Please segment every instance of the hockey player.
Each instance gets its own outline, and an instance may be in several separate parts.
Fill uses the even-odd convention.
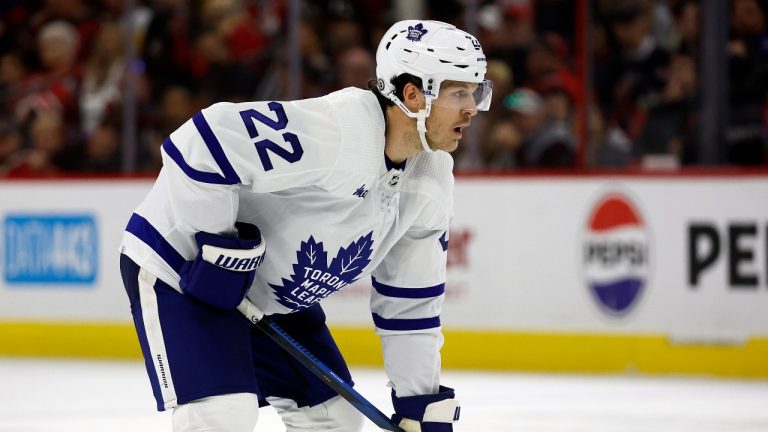
[[[163,167],[151,191],[130,218],[121,247],[121,271],[158,410],[171,409],[174,431],[253,431],[261,404],[275,406],[289,431],[360,431],[363,416],[254,327],[235,308],[245,296],[344,380],[353,383],[347,367],[328,330],[319,301],[361,278],[372,275],[371,311],[392,390],[395,420],[407,431],[451,432],[459,410],[453,390],[440,384],[441,306],[444,295],[449,222],[452,216],[453,165],[451,155],[476,112],[489,109],[492,83],[485,80],[486,60],[477,39],[451,25],[434,21],[399,21],[382,38],[376,54],[377,77],[368,90],[349,88],[319,98],[286,102],[217,103],[201,111],[171,134],[162,145]]]

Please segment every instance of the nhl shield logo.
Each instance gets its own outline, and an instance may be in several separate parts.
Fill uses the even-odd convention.
[[[408,27],[408,33],[406,37],[409,40],[416,42],[420,41],[423,37],[429,30],[425,29],[422,23],[416,24],[418,25]]]
[[[583,246],[583,256],[582,263],[587,284],[594,298],[602,310],[613,316],[623,316],[631,310],[641,296],[649,274],[649,244],[646,224],[641,215],[630,199],[618,193],[610,193],[603,196],[594,207],[588,220]]]

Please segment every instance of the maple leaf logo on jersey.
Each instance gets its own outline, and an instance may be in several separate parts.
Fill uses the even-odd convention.
[[[282,285],[270,284],[274,291],[280,304],[292,310],[298,310],[307,308],[315,304],[356,280],[370,262],[373,242],[372,231],[351,243],[345,248],[341,247],[329,265],[327,259],[327,253],[324,249],[323,242],[317,242],[311,235],[306,242],[301,242],[300,248],[297,252],[297,260],[293,267],[293,273],[289,279],[282,278]]]

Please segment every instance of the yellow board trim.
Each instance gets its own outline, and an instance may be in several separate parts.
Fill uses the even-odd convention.
[[[617,335],[582,333],[548,333],[497,331],[465,331],[448,329],[444,331],[446,342],[442,350],[443,368],[513,371],[606,373],[634,372],[652,374],[688,374],[740,378],[768,378],[768,337],[753,338],[740,345],[708,344],[673,344],[663,335]],[[118,323],[60,323],[0,322],[0,356],[66,357],[108,359],[140,359],[141,353],[133,325]],[[382,366],[381,350],[378,338],[371,329],[344,327],[333,327],[332,332],[345,358],[353,366]]]
[[[141,357],[140,348],[134,327],[129,324],[38,322],[0,322],[0,355],[13,356],[60,357],[114,359],[137,359]]]
[[[618,335],[575,333],[538,333],[444,330],[446,342],[442,350],[443,368],[515,371],[601,373],[634,373],[704,375],[739,378],[768,378],[768,337],[754,338],[741,345],[709,344],[673,344],[663,335]],[[370,366],[382,366],[379,341],[371,330],[347,328],[333,328],[332,332],[349,363]]]

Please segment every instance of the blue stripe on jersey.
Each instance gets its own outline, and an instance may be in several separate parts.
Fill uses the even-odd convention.
[[[421,288],[406,288],[389,286],[381,283],[372,277],[372,284],[378,293],[384,296],[391,297],[417,299],[436,297],[445,293],[444,284],[445,283],[434,286]]]
[[[215,161],[216,161],[225,177],[231,184],[237,184],[241,183],[241,180],[228,160],[219,141],[218,140],[201,112],[199,112],[193,116],[193,122],[201,135]]]
[[[217,173],[206,172],[200,171],[188,165],[181,153],[169,137],[163,143],[163,149],[188,177],[196,181],[211,184],[220,184],[229,185],[241,183],[241,180],[227,158],[220,143],[201,112],[197,112],[192,119],[195,126],[201,136],[214,160],[218,165],[222,172],[223,176]]]
[[[439,316],[429,318],[411,319],[390,319],[384,318],[375,313],[372,313],[374,324],[380,329],[397,331],[418,330],[422,330],[440,327],[441,324]]]
[[[182,255],[172,247],[162,235],[144,218],[134,212],[131,217],[125,230],[133,234],[152,249],[167,263],[178,273],[182,266],[186,261]]]
[[[235,184],[239,182],[233,182],[217,173],[214,173],[199,171],[188,165],[180,152],[170,139],[171,138],[166,138],[162,148],[189,178],[199,182],[213,184],[223,184],[227,185],[231,184]]]

